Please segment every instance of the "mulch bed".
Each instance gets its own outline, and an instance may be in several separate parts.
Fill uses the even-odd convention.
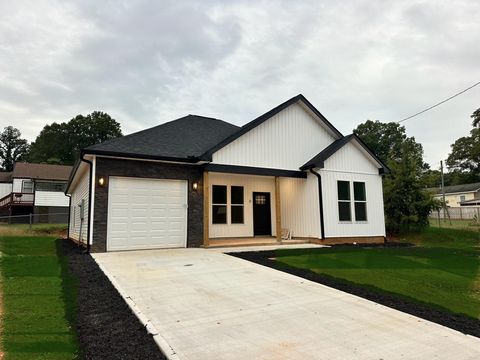
[[[480,320],[474,319],[463,315],[450,313],[435,309],[419,303],[390,294],[363,287],[347,281],[338,279],[324,274],[319,274],[309,270],[292,267],[274,260],[273,259],[279,255],[274,251],[260,251],[256,252],[250,252],[228,253],[230,255],[297,276],[355,295],[398,310],[439,324],[473,336],[480,337]],[[386,246],[390,246],[385,244],[379,244]]]
[[[68,260],[69,271],[78,282],[78,292],[77,296],[78,306],[76,314],[76,328],[81,350],[81,358],[86,359],[166,359],[154,341],[152,335],[148,334],[145,328],[133,313],[120,295],[89,254],[85,254],[73,242],[66,240],[58,240],[58,250],[61,255],[65,255]]]

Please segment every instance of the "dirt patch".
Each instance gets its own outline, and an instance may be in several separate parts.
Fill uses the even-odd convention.
[[[77,303],[77,309],[75,317],[76,329],[83,359],[166,359],[151,336],[137,318],[91,256],[83,253],[82,249],[68,240],[57,240],[59,253],[67,257],[69,271],[78,282]]]
[[[480,337],[480,320],[475,319],[459,314],[450,313],[435,309],[419,303],[390,294],[363,287],[349,282],[331,277],[323,274],[319,274],[309,270],[292,267],[274,260],[273,259],[279,255],[274,251],[262,251],[258,252],[249,252],[229,253],[229,255],[237,257],[246,260],[297,276],[355,295],[398,310],[439,324],[473,336]]]

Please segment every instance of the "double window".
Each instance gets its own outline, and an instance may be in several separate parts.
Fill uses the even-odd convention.
[[[230,215],[230,224],[244,224],[244,188],[241,186],[230,186],[229,188],[225,185],[212,185],[212,224],[227,224],[228,212]],[[229,197],[231,201],[227,201]]]
[[[357,182],[341,181],[337,181],[338,203],[339,221],[352,221],[352,184],[353,186],[353,206],[355,221],[367,221],[366,197],[365,182]]]

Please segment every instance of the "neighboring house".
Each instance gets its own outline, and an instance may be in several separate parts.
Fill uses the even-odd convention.
[[[69,199],[64,193],[72,166],[25,163],[18,162],[11,173],[0,173],[0,211],[1,215],[13,215],[18,222],[29,222],[28,218],[18,216],[33,214],[33,222],[52,223],[68,222]]]
[[[480,182],[475,183],[450,186],[444,186],[445,195],[445,199],[447,206],[452,207],[469,206],[473,206],[480,205]],[[441,188],[434,188],[430,189],[434,194],[434,198],[441,200],[443,199],[442,191]]]
[[[216,119],[191,115],[145,130],[83,149],[80,160],[74,168],[66,191],[71,197],[69,236],[88,245],[93,252],[174,247],[216,246],[232,244],[240,239],[249,239],[253,242],[281,241],[286,228],[296,239],[316,243],[384,242],[385,232],[382,187],[382,174],[389,170],[356,135],[343,136],[303,95],[298,95],[241,127]]]

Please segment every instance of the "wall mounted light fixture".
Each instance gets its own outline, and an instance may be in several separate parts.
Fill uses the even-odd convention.
[[[98,182],[98,183],[100,186],[104,186],[105,182],[105,181],[104,177],[99,177]]]
[[[192,183],[192,187],[193,191],[197,191],[198,187],[198,183],[199,182],[195,181]]]

